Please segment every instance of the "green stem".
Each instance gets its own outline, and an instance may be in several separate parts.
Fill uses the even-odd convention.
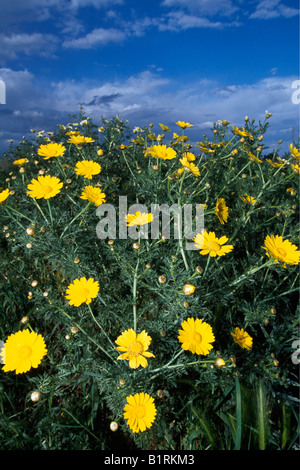
[[[114,347],[114,345],[106,333],[102,326],[97,320],[94,315],[91,308],[90,304],[88,304],[88,307],[92,317],[94,321],[101,330],[112,346]]]
[[[3,206],[6,210],[7,209],[11,210],[24,218],[25,218],[31,222],[32,222],[32,219],[29,218],[15,209],[10,206],[6,204]]]
[[[47,202],[49,213],[50,218],[51,222],[52,227],[53,225],[53,219],[52,214],[51,207],[49,199],[47,199]]]
[[[64,230],[60,236],[61,239],[62,237],[69,227],[73,224],[75,220],[81,216],[87,209],[91,204],[91,201],[88,202],[88,203],[82,211],[74,217],[70,223],[66,226]]]
[[[47,218],[41,208],[37,202],[35,198],[33,198],[34,201],[36,205],[41,213],[47,224],[49,223]]]

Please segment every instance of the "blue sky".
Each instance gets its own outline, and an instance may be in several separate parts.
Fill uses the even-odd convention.
[[[226,118],[234,125],[243,125],[246,114],[257,121],[264,119],[266,110],[273,114],[265,141],[272,151],[280,138],[286,145],[299,136],[299,104],[292,103],[293,83],[299,79],[299,0],[294,0],[127,0],[0,0],[0,77],[6,88],[6,104],[0,104],[0,152],[5,151],[11,138],[17,143],[32,129],[52,131],[60,124],[71,122],[69,115],[78,112],[80,104],[96,123],[101,123],[101,116],[108,118],[119,115],[133,127],[154,124],[154,130],[159,131],[159,123],[164,123],[176,131],[175,121],[182,120],[195,124],[189,131],[190,140],[199,141],[205,133],[209,135],[212,123]]]

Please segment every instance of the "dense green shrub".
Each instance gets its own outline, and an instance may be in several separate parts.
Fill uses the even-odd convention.
[[[192,146],[188,138],[189,127],[179,121],[171,131],[161,124],[162,134],[156,136],[151,127],[131,130],[119,117],[103,121],[100,128],[82,114],[77,123],[61,126],[50,135],[35,132],[32,139],[10,147],[7,169],[0,173],[0,244],[1,248],[0,291],[0,338],[4,343],[11,334],[28,329],[43,336],[48,351],[37,367],[23,373],[0,370],[0,449],[221,449],[296,449],[298,439],[298,372],[297,347],[299,340],[298,281],[299,252],[292,249],[298,245],[299,146],[293,144],[281,160],[274,154],[267,156],[263,141],[270,115],[262,124],[246,119],[243,127],[237,128],[224,121],[214,125],[212,142],[206,136]],[[120,196],[127,196],[128,214],[131,204],[143,204],[151,213],[151,204],[204,206],[204,227],[219,239],[225,235],[233,248],[221,257],[185,249],[186,237],[176,239],[173,232],[177,218],[171,213],[171,237],[164,237],[162,224],[157,239],[143,237],[142,225],[136,239],[119,237],[118,224],[115,238],[100,239],[96,231],[101,218],[94,203],[81,198],[83,188],[89,184],[104,193],[106,203],[115,206],[118,221]],[[132,327],[138,333],[145,330],[151,338],[147,366],[133,369],[127,360],[118,360],[117,338]],[[143,432],[133,433],[123,416],[126,398],[137,393],[149,394],[153,398],[157,413],[151,426]],[[195,354],[182,348],[178,332],[187,318],[199,318],[211,327],[215,339],[208,354]],[[70,285],[83,277],[99,282],[99,293],[87,304],[71,305],[65,295]],[[28,185],[41,174],[59,178],[63,185],[50,199],[30,197]],[[85,160],[98,162],[102,171],[88,178],[75,172],[76,162]],[[62,144],[66,149],[61,156],[46,159],[39,154],[39,147],[50,142]],[[237,327],[245,330],[253,341],[248,349],[235,342],[232,334]],[[267,236],[282,236],[276,243],[277,259],[265,249]],[[90,137],[90,142],[79,144],[69,142],[71,132]],[[176,158],[166,159],[152,155],[161,146]],[[115,431],[110,430],[111,422],[119,428]]]

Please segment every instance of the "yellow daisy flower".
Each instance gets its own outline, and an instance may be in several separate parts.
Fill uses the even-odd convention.
[[[237,327],[234,329],[234,333],[231,332],[234,342],[238,344],[241,348],[249,350],[251,349],[253,343],[253,339],[252,338],[244,329],[239,329],[241,328]]]
[[[169,127],[163,124],[159,123],[159,124],[163,131],[170,131]]]
[[[212,328],[208,323],[204,322],[200,319],[189,318],[181,324],[182,330],[179,330],[179,334],[178,338],[182,345],[182,349],[190,351],[194,354],[200,355],[208,355],[210,351],[213,347],[211,343],[215,342],[215,336],[214,336]]]
[[[155,145],[148,148],[145,153],[146,157],[148,154],[154,157],[159,158],[164,160],[168,160],[173,159],[177,157],[175,150],[165,145]]]
[[[47,160],[53,157],[58,157],[63,155],[66,149],[62,144],[58,143],[47,143],[49,144],[41,145],[39,148],[37,153],[41,156],[44,156],[44,159]]]
[[[14,160],[13,163],[14,165],[18,165],[21,166],[28,162],[29,160],[26,158],[21,158],[23,159]]]
[[[262,248],[267,251],[266,255],[270,258],[274,258],[276,262],[280,261],[286,264],[294,265],[299,264],[300,260],[300,252],[297,248],[297,246],[293,244],[288,240],[283,240],[282,236],[276,235],[277,236],[271,235],[272,236],[267,235],[264,242],[266,246],[262,246]]]
[[[131,226],[140,225],[138,226],[144,225],[152,221],[153,221],[153,215],[150,213],[142,213],[139,211],[137,211],[136,214],[127,214],[125,217],[126,223],[127,221],[127,226]]]
[[[118,344],[117,350],[124,352],[116,359],[121,360],[129,360],[129,367],[135,369],[141,366],[145,368],[148,364],[146,357],[155,357],[152,353],[148,352],[148,348],[151,342],[151,337],[147,334],[145,330],[138,334],[132,329],[128,329],[119,336],[115,342]]]
[[[95,140],[89,137],[87,137],[80,135],[73,135],[69,138],[68,143],[72,143],[76,145],[82,145],[82,144],[95,142]]]
[[[190,172],[195,176],[200,176],[200,171],[198,167],[193,163],[190,161],[189,161],[187,157],[183,157],[183,158],[179,160],[182,165],[184,168],[185,169]],[[179,173],[181,173],[180,171]]]
[[[299,150],[295,147],[293,147],[293,144],[290,144],[289,146],[290,152],[292,157],[296,159],[298,162],[300,159],[300,154]]]
[[[242,201],[246,204],[255,204],[256,202],[255,198],[247,194],[244,196],[239,196]]]
[[[79,279],[75,279],[68,287],[66,291],[66,299],[68,299],[70,305],[74,305],[75,307],[79,307],[82,303],[90,304],[92,299],[97,297],[99,290],[99,283],[92,278],[86,279],[84,276]]]
[[[18,374],[27,372],[32,368],[37,368],[43,358],[47,353],[46,345],[43,337],[35,332],[30,332],[28,329],[18,332],[9,336],[6,341],[4,347],[0,352],[0,356],[2,356],[2,362],[5,364],[3,368],[4,372],[14,371]]]
[[[259,163],[262,163],[262,160],[260,159],[251,152],[250,151],[246,153],[249,155],[251,161]]]
[[[153,398],[146,393],[137,393],[137,394],[126,397],[127,403],[124,408],[124,419],[127,420],[127,424],[133,433],[144,432],[146,429],[151,427],[155,419],[157,413]]]
[[[9,190],[10,189],[6,189],[0,192],[0,204],[4,202],[8,197],[11,193]]]
[[[223,198],[218,198],[217,200],[216,207],[215,211],[221,224],[223,224],[227,222],[228,216],[228,208],[226,205],[225,199]]]
[[[84,160],[82,161],[78,161],[75,166],[75,171],[77,175],[81,175],[88,179],[92,179],[92,176],[95,175],[99,174],[101,171],[101,167],[99,163],[89,160]]]
[[[38,176],[37,180],[32,178],[30,185],[29,183],[27,187],[29,191],[27,193],[30,197],[38,199],[42,198],[47,199],[53,197],[59,193],[63,185],[59,178],[50,176],[49,174],[45,176]]]
[[[82,195],[79,197],[82,199],[87,200],[95,204],[97,207],[102,204],[106,202],[106,194],[101,191],[100,188],[94,187],[90,185],[85,187],[82,191]]]
[[[195,126],[187,122],[181,121],[176,121],[178,122],[174,123],[183,129],[188,128],[186,127],[191,127]]]
[[[222,238],[217,238],[214,232],[205,232],[202,234],[197,234],[194,238],[195,246],[201,250],[199,254],[204,255],[209,254],[211,257],[222,256],[229,252],[233,250],[233,245],[224,245],[229,239],[225,236],[220,237]]]
[[[283,166],[284,164],[285,163],[280,163],[274,162],[274,161],[270,159],[266,159],[266,160],[271,166],[275,168],[279,168]]]

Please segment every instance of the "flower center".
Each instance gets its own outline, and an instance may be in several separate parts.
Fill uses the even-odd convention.
[[[21,345],[18,352],[21,359],[25,359],[29,358],[32,353],[32,350],[30,346],[24,345],[22,347]]]
[[[216,242],[212,241],[208,243],[208,249],[212,251],[218,252],[220,249],[220,245]]]
[[[280,258],[284,258],[286,257],[286,253],[285,250],[279,247],[279,248],[276,249],[277,253],[278,253]]]
[[[87,288],[82,288],[81,291],[81,296],[85,298],[85,299],[89,297],[90,293],[89,289]]]
[[[137,357],[143,353],[143,345],[138,341],[136,341],[129,344],[127,350],[129,355],[133,357]]]
[[[200,344],[202,341],[202,337],[198,332],[194,332],[193,335],[193,342],[196,344]]]
[[[144,405],[139,405],[135,407],[135,414],[136,418],[142,418],[144,417],[146,413],[146,409]]]
[[[44,186],[44,194],[46,194],[46,195],[52,192],[52,190],[53,190],[51,186]]]

